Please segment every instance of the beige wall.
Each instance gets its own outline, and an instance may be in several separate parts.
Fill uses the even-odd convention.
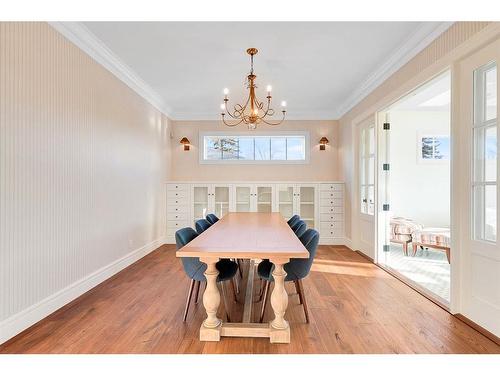
[[[45,23],[0,23],[0,343],[34,323],[161,244],[165,233],[165,180],[168,175],[169,156],[168,119],[95,61]]]
[[[267,126],[260,126],[257,130],[282,131],[309,131],[311,145],[310,164],[276,165],[215,165],[199,163],[199,131],[209,131],[246,132],[251,133],[244,125],[233,128],[226,127],[219,121],[174,121],[171,143],[172,147],[172,179],[186,181],[205,181],[209,180],[220,181],[305,181],[315,181],[338,180],[340,168],[338,161],[338,121],[286,121],[281,125],[271,129]],[[330,143],[325,151],[319,151],[318,140],[324,136],[328,137]],[[179,142],[182,137],[186,137],[190,140],[192,145],[190,151],[184,151]]]

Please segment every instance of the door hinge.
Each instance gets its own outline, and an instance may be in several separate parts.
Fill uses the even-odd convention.
[[[389,211],[389,204],[383,204],[383,211]]]
[[[385,171],[389,171],[390,169],[390,167],[389,163],[384,163],[383,166],[383,170]]]
[[[390,123],[387,122],[383,124],[383,130],[390,130]]]
[[[383,251],[385,252],[389,252],[390,250],[390,245],[388,245],[384,244],[383,247]]]

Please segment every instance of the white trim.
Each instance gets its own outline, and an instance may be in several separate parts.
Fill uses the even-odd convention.
[[[121,258],[105,266],[85,277],[62,289],[18,313],[0,322],[0,344],[8,340],[31,326],[83,294],[130,265],[164,244],[166,239],[162,237],[144,246],[133,251]]]
[[[198,145],[199,153],[199,164],[234,165],[243,165],[247,164],[256,165],[273,165],[296,164],[310,164],[310,154],[311,144],[309,131],[271,131],[240,131],[236,132],[232,131],[199,131],[199,141]],[[305,160],[204,160],[204,136],[254,136],[256,137],[261,136],[275,137],[278,136],[305,136]]]
[[[369,76],[361,85],[357,87],[347,99],[339,106],[336,118],[340,118],[344,115],[360,102],[386,80],[420,52],[447,29],[452,26],[453,22],[424,22],[401,46],[393,55],[389,56],[383,64]]]
[[[105,68],[123,82],[157,109],[170,118],[171,111],[166,104],[160,95],[157,93],[128,66],[98,38],[86,27],[80,22],[48,22],[48,24]]]

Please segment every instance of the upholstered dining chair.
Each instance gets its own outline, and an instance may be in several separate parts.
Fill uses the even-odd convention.
[[[299,301],[303,306],[306,322],[309,323],[309,316],[302,281],[309,274],[316,252],[319,240],[319,233],[313,229],[308,229],[299,238],[310,254],[308,259],[299,259],[295,258],[290,260],[291,261],[283,266],[286,273],[285,282],[293,281],[297,292],[299,296]],[[274,281],[272,274],[274,266],[270,261],[266,260],[260,262],[257,269],[259,277],[264,281],[262,302],[260,318],[260,322],[262,323],[268,298],[270,283]]]
[[[212,223],[212,225],[216,223],[216,222],[220,220],[219,219],[216,215],[211,213],[211,214],[206,215],[206,220],[210,222],[211,225]]]
[[[186,304],[183,316],[183,320],[185,323],[187,316],[193,291],[195,289],[195,304],[198,303],[198,296],[201,282],[207,282],[204,273],[207,269],[207,265],[201,262],[198,258],[182,257],[181,260],[184,270],[187,275],[191,280],[190,286],[188,292]],[[219,272],[217,279],[221,286],[223,299],[224,309],[226,312],[227,321],[230,322],[229,305],[227,298],[227,294],[225,282],[230,280],[233,288],[233,293],[235,293],[234,276],[236,275],[238,267],[236,263],[231,261],[228,259],[223,259],[216,263],[216,267]],[[176,246],[178,250],[189,243],[199,235],[190,227],[179,229],[175,234]],[[235,300],[237,296],[234,294]]]
[[[205,219],[201,219],[196,221],[195,226],[197,233],[200,234],[204,232],[205,230],[209,229],[212,224],[207,220]]]
[[[307,224],[302,220],[298,220],[291,228],[297,236],[297,237],[301,237],[305,232],[307,229]]]
[[[294,225],[296,222],[300,220],[300,216],[298,215],[293,215],[287,222],[290,227]]]

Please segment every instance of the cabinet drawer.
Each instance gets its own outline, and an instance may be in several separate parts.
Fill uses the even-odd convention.
[[[320,227],[320,231],[322,232],[326,232],[334,230],[343,230],[343,222],[335,222],[333,221],[328,223],[322,222],[321,221]]]
[[[320,229],[320,236],[325,237],[343,237],[343,230],[342,228],[334,229],[325,228],[325,231],[324,229]]]
[[[167,191],[167,199],[182,198],[186,199],[189,195],[187,190],[185,191]]]
[[[320,184],[320,190],[321,192],[326,191],[343,191],[343,184]]]
[[[337,213],[333,214],[321,214],[320,217],[320,221],[323,222],[328,222],[333,221],[342,222],[344,221],[344,217],[343,214],[340,214]]]
[[[320,206],[326,207],[343,206],[343,199],[333,198],[329,198],[331,199],[321,199],[320,202]]]
[[[320,199],[342,199],[343,197],[343,192],[330,191],[326,192],[327,191],[321,191],[320,194]]]
[[[328,214],[339,213],[343,213],[343,206],[321,206],[320,209],[320,214]]]
[[[188,191],[189,189],[189,185],[187,184],[167,184],[167,190],[168,192],[177,191]]]
[[[186,212],[168,212],[167,215],[167,221],[188,221],[188,213]]]
[[[167,205],[167,213],[188,213],[189,211],[188,206],[186,205],[177,205],[173,204],[175,205]]]
[[[178,220],[180,221],[174,220],[171,220],[167,221],[167,229],[173,229],[177,230],[181,228],[188,227],[188,221],[184,220]]]
[[[182,205],[188,205],[188,200],[187,198],[183,198],[175,197],[173,198],[167,198],[167,205],[171,206]]]

